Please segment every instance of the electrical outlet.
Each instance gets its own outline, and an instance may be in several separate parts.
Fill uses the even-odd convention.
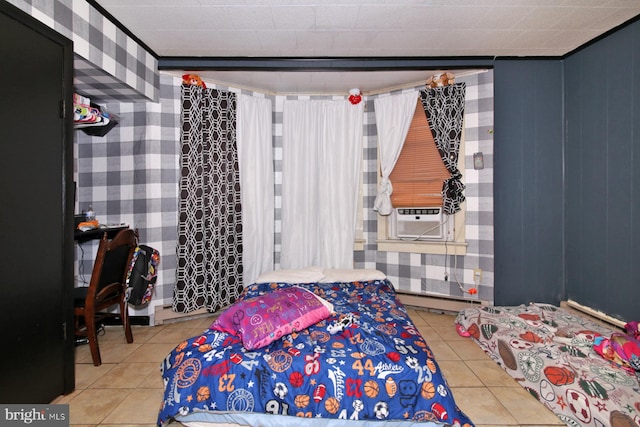
[[[473,279],[476,284],[478,284],[481,282],[482,278],[482,270],[479,268],[477,268],[473,270]]]

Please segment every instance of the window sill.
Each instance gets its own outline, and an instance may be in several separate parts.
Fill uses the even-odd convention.
[[[463,256],[466,255],[467,246],[467,242],[455,242],[451,241],[447,242],[421,241],[409,241],[394,239],[387,239],[385,240],[377,240],[378,251],[393,252],[399,252],[420,253],[431,254],[452,255],[454,254]]]

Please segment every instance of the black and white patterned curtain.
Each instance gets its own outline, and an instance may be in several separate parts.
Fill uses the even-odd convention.
[[[236,135],[236,95],[229,92],[203,88],[196,86],[182,85],[181,148],[181,176],[180,183],[176,281],[172,310],[185,313],[204,308],[212,312],[233,303],[242,289],[242,232],[239,171]]]
[[[443,212],[447,214],[453,214],[459,211],[462,203],[465,199],[463,192],[465,187],[461,180],[462,175],[457,167],[464,117],[465,95],[466,84],[462,82],[440,87],[430,88],[420,91],[420,95],[434,139],[441,157],[445,166],[452,176],[443,183]]]

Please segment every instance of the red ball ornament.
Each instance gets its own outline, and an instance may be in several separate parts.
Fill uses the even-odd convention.
[[[362,99],[361,94],[359,89],[355,88],[349,91],[350,96],[349,94],[348,100],[352,103],[351,104],[355,105],[361,102]]]

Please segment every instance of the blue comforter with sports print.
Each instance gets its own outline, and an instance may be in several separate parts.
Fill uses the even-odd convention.
[[[393,426],[393,420],[438,425],[472,426],[470,419],[457,407],[452,394],[427,343],[412,322],[387,279],[365,282],[296,284],[333,303],[335,312],[330,317],[304,330],[287,335],[265,347],[251,351],[245,349],[240,338],[210,329],[179,344],[164,360],[161,367],[165,390],[158,419],[158,426],[196,414],[200,419],[207,414],[270,414],[280,416],[320,419],[353,420],[353,425],[374,425],[382,421]],[[252,298],[291,284],[262,283],[248,286],[240,298]]]

